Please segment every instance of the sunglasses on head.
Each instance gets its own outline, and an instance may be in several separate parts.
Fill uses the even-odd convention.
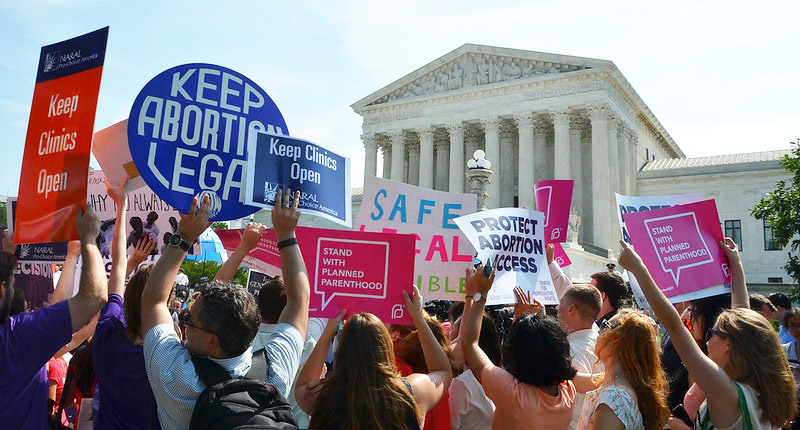
[[[711,328],[707,330],[706,337],[706,342],[707,342],[711,339],[713,335],[716,335],[725,340],[728,336],[724,333],[720,331],[713,328]]]

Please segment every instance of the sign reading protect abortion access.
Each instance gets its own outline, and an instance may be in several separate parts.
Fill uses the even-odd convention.
[[[537,182],[534,187],[536,204],[536,209],[544,214],[544,236],[547,243],[555,243],[566,242],[573,191],[574,181],[570,180],[547,180]]]
[[[238,72],[217,65],[193,63],[174,67],[159,74],[146,84],[133,103],[128,122],[128,142],[134,163],[147,185],[169,204],[184,213],[188,212],[193,197],[203,195],[211,196],[211,220],[216,221],[237,219],[255,212],[259,209],[245,204],[245,188],[248,138],[254,132],[288,133],[284,119],[271,98],[254,82]]]
[[[730,282],[730,270],[727,259],[719,244],[723,237],[714,199],[645,212],[625,214],[624,219],[634,246],[659,287],[667,297],[677,296],[725,283]]]
[[[352,198],[349,181],[350,175],[350,160],[311,142],[286,136],[269,133],[252,133],[248,148],[247,187],[245,203],[255,206],[273,208],[277,189],[288,189],[301,192],[298,208],[300,212],[316,215],[350,228],[352,224]]]
[[[382,178],[370,177],[366,182],[361,207],[355,224],[363,231],[377,231],[388,233],[413,234],[416,238],[414,281],[426,299],[463,300],[464,293],[465,271],[471,264],[475,250],[454,222],[457,217],[476,212],[477,198],[474,194],[452,193],[432,190]]]
[[[455,222],[478,251],[478,258],[482,261],[491,260],[496,273],[494,284],[488,295],[487,304],[510,304],[516,301],[513,290],[516,285],[524,291],[529,291],[532,297],[544,304],[557,304],[559,300],[547,265],[543,225],[544,221],[544,213],[520,208],[500,208],[476,213],[456,218]]]
[[[79,239],[74,220],[77,207],[84,207],[93,128],[108,34],[108,27],[68,40],[43,47],[40,56],[21,170],[16,225],[14,229],[14,239],[17,244],[55,242]]]

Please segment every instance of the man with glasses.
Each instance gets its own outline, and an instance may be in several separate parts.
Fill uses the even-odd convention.
[[[159,420],[163,429],[185,429],[189,426],[195,402],[205,387],[194,366],[191,356],[206,357],[229,372],[232,378],[245,378],[253,362],[253,354],[250,346],[259,328],[260,318],[255,300],[244,287],[216,281],[202,288],[194,301],[182,315],[181,321],[185,327],[185,343],[181,343],[166,305],[179,267],[192,243],[209,225],[209,198],[205,197],[196,212],[197,200],[193,202],[188,215],[184,216],[170,240],[170,245],[155,266],[142,294],[142,331],[144,335],[145,368],[158,405]],[[299,216],[296,208],[300,197],[296,194],[290,206],[290,190],[283,194],[279,191],[275,199],[276,205],[272,212],[272,220],[281,256],[283,277],[286,284],[287,304],[278,321],[279,326],[265,347],[269,365],[268,375],[262,377],[286,397],[297,369],[307,327],[310,290],[306,271],[294,232]]]

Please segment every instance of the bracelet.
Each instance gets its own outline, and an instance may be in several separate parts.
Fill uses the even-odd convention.
[[[296,237],[291,237],[293,238],[286,239],[282,241],[277,244],[278,249],[282,249],[286,247],[294,245],[298,245],[298,241],[297,241]]]

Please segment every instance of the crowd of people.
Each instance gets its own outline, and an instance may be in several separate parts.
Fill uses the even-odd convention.
[[[544,306],[518,288],[514,307],[487,308],[486,301],[495,275],[482,264],[466,268],[464,301],[426,305],[418,289],[403,295],[412,326],[389,325],[367,311],[329,319],[309,318],[310,284],[296,236],[298,194],[278,191],[272,221],[282,264],[282,275],[268,281],[255,297],[231,281],[244,257],[256,246],[266,227],[252,222],[243,232],[241,243],[210,282],[189,291],[176,287],[176,276],[189,248],[209,224],[209,200],[193,201],[155,265],[141,265],[157,243],[141,237],[129,258],[125,221],[126,181],[117,186],[105,184],[118,209],[111,245],[111,267],[108,275],[96,239],[101,233],[101,223],[91,209],[77,212],[76,227],[81,241],[72,242],[49,307],[29,312],[15,305],[14,246],[6,236],[0,267],[0,427],[12,429],[76,428],[86,421],[95,429],[296,428],[359,430],[444,429],[775,429],[795,426],[799,389],[794,376],[799,366],[800,312],[784,294],[749,295],[737,246],[729,238],[719,244],[727,256],[732,274],[731,293],[673,304],[661,292],[636,252],[623,241],[617,263],[639,281],[650,310],[637,310],[628,286],[614,266],[591,276],[591,284],[573,284],[547,251],[548,263],[560,301],[557,306]],[[78,255],[82,261],[77,293],[72,295]]]

